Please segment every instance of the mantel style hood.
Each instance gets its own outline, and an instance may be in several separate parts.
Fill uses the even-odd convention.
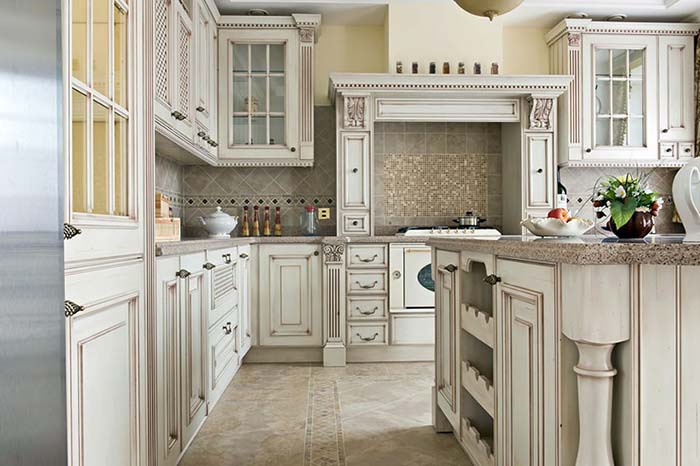
[[[567,90],[572,80],[572,76],[556,75],[527,75],[519,76],[497,75],[425,75],[332,73],[329,79],[329,96],[332,103],[341,95],[345,100],[345,117],[347,125],[363,126],[371,106],[373,121],[433,121],[516,122],[521,119],[520,106],[523,97],[530,103],[530,127],[551,127],[553,101]]]

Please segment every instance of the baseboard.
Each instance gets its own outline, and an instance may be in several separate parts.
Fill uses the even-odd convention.
[[[323,348],[319,347],[268,347],[252,346],[245,357],[243,359],[243,363],[323,363]]]
[[[434,345],[394,345],[390,346],[379,347],[375,346],[371,347],[351,347],[347,348],[347,362],[353,363],[356,362],[427,362],[434,361],[435,353]]]

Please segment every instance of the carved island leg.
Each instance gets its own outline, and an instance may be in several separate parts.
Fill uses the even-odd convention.
[[[561,264],[562,332],[577,345],[579,359],[573,370],[577,374],[579,431],[579,441],[575,466],[614,466],[612,436],[613,384],[617,370],[612,366],[611,356],[616,344],[629,340],[630,334],[632,301],[631,296],[633,271],[629,265],[577,265]]]
[[[344,255],[345,247],[344,243],[323,243],[323,250],[324,263],[323,268],[323,304],[324,334],[323,365],[328,367],[346,366],[346,348],[344,343],[345,325],[345,282]]]
[[[612,451],[611,431],[613,390],[613,379],[618,371],[612,366],[611,355],[615,344],[593,344],[581,341],[574,341],[578,349],[579,359],[574,369],[578,379],[579,423],[580,432],[576,466],[614,466]]]

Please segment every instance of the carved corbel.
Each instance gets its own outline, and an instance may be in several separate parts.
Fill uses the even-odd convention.
[[[329,264],[343,264],[343,256],[345,251],[345,247],[344,243],[327,243],[323,245],[324,263]]]
[[[315,32],[313,28],[300,28],[299,30],[299,34],[301,42],[307,42],[305,43],[313,42],[314,40],[314,36]]]
[[[568,43],[569,47],[580,47],[581,43],[581,34],[579,33],[569,33],[568,36]]]
[[[363,129],[366,127],[367,105],[367,96],[345,96],[344,98],[343,125],[344,129]]]
[[[529,100],[530,104],[529,123],[529,130],[551,130],[553,126],[552,117],[554,105],[554,98],[550,97],[540,97],[532,96]]]

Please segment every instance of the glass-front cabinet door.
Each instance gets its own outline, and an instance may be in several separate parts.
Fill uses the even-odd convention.
[[[299,40],[297,31],[240,31],[222,30],[219,35],[220,91],[220,136],[219,155],[221,159],[252,160],[271,160],[294,159],[298,157],[299,143],[298,115],[299,111]]]
[[[81,261],[91,258],[126,254],[142,249],[142,228],[137,220],[137,176],[133,126],[131,78],[133,74],[131,47],[134,32],[131,26],[130,4],[125,0],[72,0],[64,17],[68,25],[64,50],[66,66],[64,70],[67,85],[64,101],[66,115],[65,152],[66,193],[65,220],[67,226],[66,262]]]
[[[657,51],[655,38],[650,36],[586,35],[584,39],[583,76],[584,81],[583,114],[588,121],[584,125],[584,159],[595,160],[655,160],[659,158],[658,140],[656,99],[652,93],[656,90]]]

